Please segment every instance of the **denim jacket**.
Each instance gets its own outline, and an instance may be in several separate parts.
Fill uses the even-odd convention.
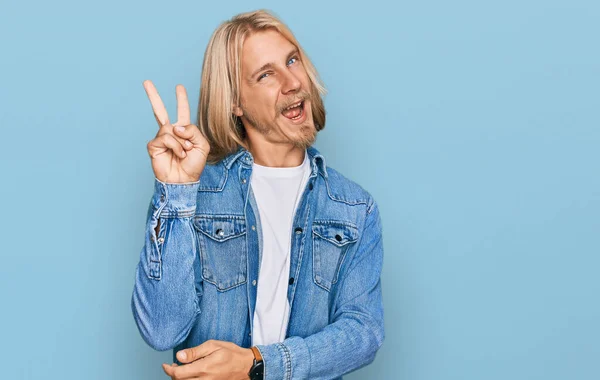
[[[143,339],[156,350],[173,349],[173,361],[178,350],[199,345],[210,339],[229,341],[246,348],[250,347],[261,255],[262,239],[259,214],[250,184],[253,158],[248,150],[241,148],[216,164],[206,166],[198,182],[180,184],[163,183],[157,179],[147,215],[144,245],[136,271],[131,305],[135,321]],[[313,146],[306,149],[311,165],[311,173],[293,218],[288,296],[291,308],[285,341],[257,346],[264,360],[265,380],[341,379],[342,375],[371,363],[384,339],[384,321],[380,277],[383,258],[382,231],[379,209],[371,194],[324,163],[324,157]],[[160,219],[159,232],[154,231]]]

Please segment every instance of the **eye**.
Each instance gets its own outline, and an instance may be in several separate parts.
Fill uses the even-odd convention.
[[[298,59],[295,55],[294,57],[290,58],[287,64],[288,64],[288,66],[298,61]]]
[[[269,73],[264,73],[258,77],[258,81],[262,80],[263,79],[269,75]]]

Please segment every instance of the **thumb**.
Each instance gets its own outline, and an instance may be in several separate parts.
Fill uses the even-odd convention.
[[[185,126],[178,126],[174,127],[174,133],[179,137],[188,140],[196,146],[200,145],[200,146],[208,148],[208,142],[200,130],[195,124],[190,124]]]
[[[213,352],[221,348],[217,340],[209,340],[198,346],[183,350],[179,351],[176,356],[178,360],[182,363],[189,363],[202,358],[209,355]]]

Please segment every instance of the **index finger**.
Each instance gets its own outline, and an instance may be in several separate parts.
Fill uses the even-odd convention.
[[[182,379],[187,378],[200,376],[206,374],[206,365],[203,360],[199,360],[194,362],[187,364],[176,366],[169,366],[163,363],[163,370],[168,376]]]
[[[169,123],[167,111],[159,95],[157,90],[153,84],[149,79],[143,82],[144,88],[151,103],[155,117],[158,123],[162,126]]]
[[[177,85],[176,88],[177,104],[178,120],[177,125],[184,126],[191,124],[190,119],[190,109],[186,90],[183,85]]]
[[[168,376],[172,376],[173,375],[173,371],[175,367],[177,367],[179,366],[175,363],[173,363],[169,366],[168,364],[164,363],[162,364],[163,370]]]

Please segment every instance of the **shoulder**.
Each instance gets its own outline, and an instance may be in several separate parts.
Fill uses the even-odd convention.
[[[375,205],[375,201],[372,195],[362,186],[341,173],[337,170],[329,166],[328,165],[326,182],[328,195],[333,201],[345,203],[349,205],[365,205],[369,211]]]
[[[224,161],[220,161],[213,164],[206,164],[204,168],[200,177],[200,184],[199,191],[221,191],[225,185],[227,180],[228,172]]]

